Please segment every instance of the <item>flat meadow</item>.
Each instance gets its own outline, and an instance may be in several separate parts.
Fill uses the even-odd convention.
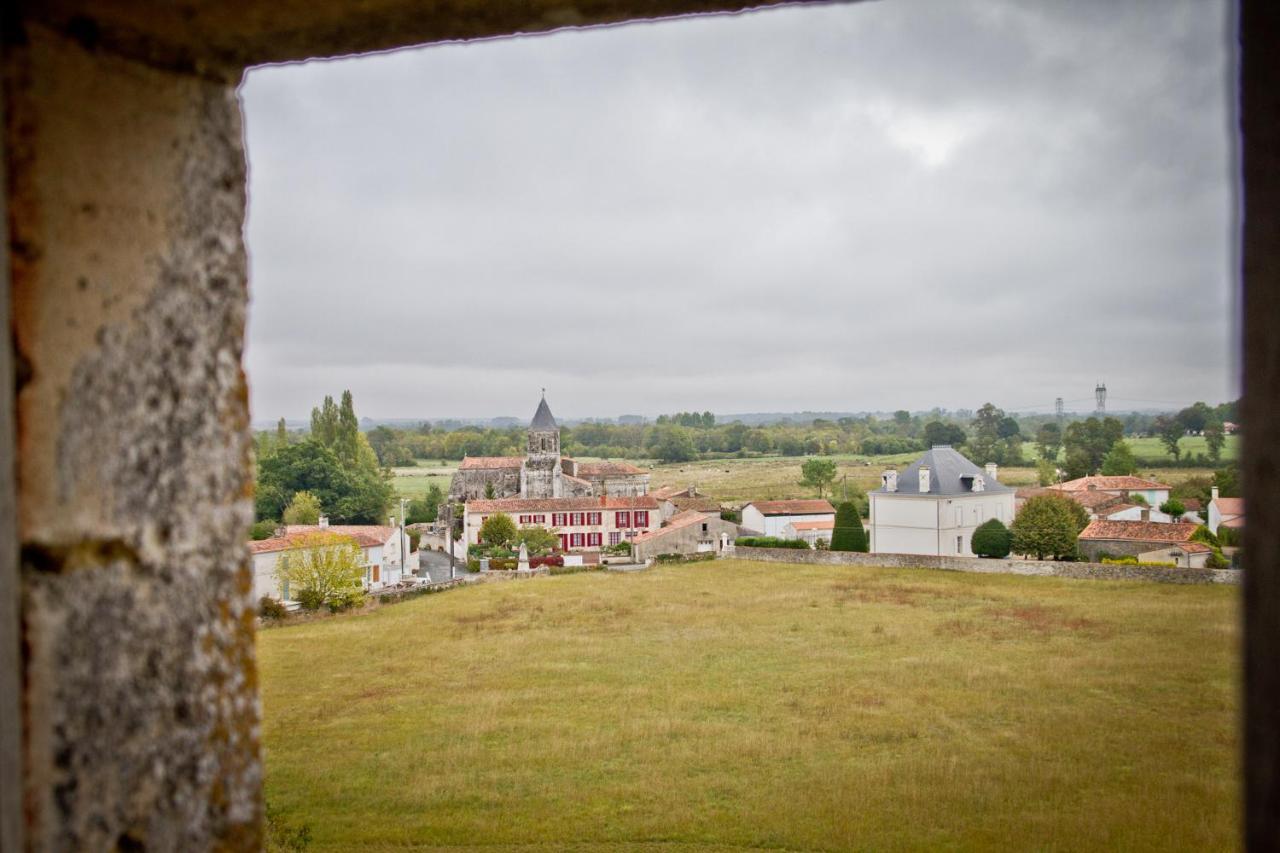
[[[277,826],[308,827],[312,849],[711,850],[1102,849],[1221,850],[1238,847],[1238,589],[842,567],[778,566],[723,559],[711,564],[677,564],[629,574],[598,572],[473,586],[356,614],[261,630],[258,641],[268,802]]]

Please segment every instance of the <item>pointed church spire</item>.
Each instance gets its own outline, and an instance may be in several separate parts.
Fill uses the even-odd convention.
[[[538,406],[530,425],[530,429],[539,431],[558,430],[558,426],[545,399],[545,388],[544,394]]]

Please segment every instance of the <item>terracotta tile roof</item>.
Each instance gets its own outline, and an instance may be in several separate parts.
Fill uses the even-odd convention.
[[[672,485],[670,486],[665,486],[650,492],[651,495],[660,500],[669,499],[673,497],[686,495],[688,491],[688,487],[681,487]]]
[[[1244,516],[1235,516],[1221,522],[1220,527],[1227,527],[1233,529],[1243,529],[1245,525],[1245,520]]]
[[[1245,512],[1244,498],[1231,498],[1221,497],[1212,502],[1216,505],[1220,514],[1224,516],[1243,516]]]
[[[720,502],[714,499],[705,497],[691,497],[678,496],[668,499],[680,512],[687,511],[709,512],[718,514],[722,509]]]
[[[1048,495],[1060,495],[1061,491],[1043,487],[1020,487],[1015,490],[1015,499],[1024,500],[1034,497]]]
[[[1188,541],[1177,546],[1182,550],[1189,553],[1203,553],[1213,551],[1212,547],[1204,543],[1196,541]]]
[[[1053,493],[1065,496],[1089,510],[1100,513],[1111,506],[1125,503],[1124,498],[1120,496],[1107,491],[1083,491],[1067,492],[1057,491]]]
[[[287,533],[283,536],[248,542],[252,554],[276,552],[290,550],[306,546],[316,531],[298,531]],[[341,534],[353,540],[362,548],[372,547],[385,544],[386,539],[381,539],[368,533]]]
[[[1116,521],[1099,519],[1091,522],[1078,536],[1083,540],[1119,540],[1179,544],[1188,541],[1199,525],[1193,523],[1185,522],[1168,523],[1133,521]]]
[[[835,509],[827,500],[781,500],[777,501],[752,501],[746,506],[753,506],[765,516],[835,514]]]
[[[495,512],[554,511],[612,510],[645,509],[658,510],[658,503],[651,495],[633,497],[594,497],[590,496],[534,499],[512,498],[471,500],[466,503],[466,512],[471,513]]]
[[[564,480],[573,482],[585,487],[590,487],[592,484],[587,480],[567,474],[561,474]]]
[[[516,456],[512,457],[465,457],[457,467],[461,470],[520,468],[524,461],[524,457]]]
[[[803,521],[790,522],[789,526],[798,531],[805,530],[834,530],[834,519],[831,520]]]
[[[1203,504],[1199,499],[1191,498],[1186,498],[1181,500],[1187,511],[1199,512],[1203,508]]]
[[[330,525],[322,529],[319,525],[286,525],[285,530],[286,534],[303,534],[325,532],[351,536],[366,536],[375,538],[380,542],[387,542],[396,532],[396,528],[388,525]]]
[[[582,462],[576,463],[577,474],[584,477],[599,476],[641,475],[648,473],[643,469],[625,462],[613,461],[601,461],[599,462]]]
[[[660,528],[633,537],[633,542],[641,542],[659,538],[673,531],[713,518],[718,519],[717,515],[693,511],[681,513],[673,517],[668,524]]]
[[[1133,476],[1091,476],[1065,482],[1052,487],[1064,491],[1085,491],[1091,489],[1107,491],[1163,489],[1167,490],[1171,488],[1169,485]]]
[[[1116,503],[1097,510],[1097,513],[1101,516],[1108,516],[1121,512],[1127,511],[1136,508],[1146,508],[1139,504],[1125,503]]]

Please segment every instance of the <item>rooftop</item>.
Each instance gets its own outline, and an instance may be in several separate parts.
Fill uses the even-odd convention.
[[[629,463],[616,461],[600,461],[598,462],[576,462],[576,470],[579,476],[585,477],[594,476],[629,475],[646,474],[645,470]]]
[[[919,470],[926,465],[929,469],[929,487],[926,494],[944,496],[967,495],[974,493],[974,484],[980,477],[983,484],[981,492],[996,494],[1010,493],[1015,490],[1000,483],[966,457],[948,445],[935,445],[898,475],[896,492],[889,492],[883,485],[872,494],[891,494],[920,495],[919,480]]]
[[[1165,542],[1175,544],[1188,542],[1199,525],[1185,522],[1170,523],[1131,521],[1116,521],[1099,519],[1091,522],[1079,535],[1079,539],[1102,540],[1123,540],[1145,542]]]
[[[1167,490],[1171,488],[1169,485],[1129,475],[1123,476],[1088,476],[1064,482],[1051,487],[1063,491],[1112,490],[1145,490],[1158,489]]]
[[[836,509],[826,500],[779,500],[775,501],[752,501],[746,506],[753,506],[765,516],[788,515],[801,515],[834,514]]]
[[[558,426],[551,412],[544,395],[538,406],[530,424],[530,430],[558,430]]]
[[[633,542],[641,542],[659,538],[669,533],[709,519],[719,519],[715,514],[690,511],[678,514],[672,518],[668,524],[658,529],[647,532],[634,537]]]
[[[524,457],[465,457],[457,467],[461,470],[520,468],[524,461]]]
[[[530,499],[522,498],[485,499],[470,500],[466,504],[466,513],[541,511],[625,510],[631,509],[655,510],[659,507],[655,498],[646,495],[633,497],[574,497]]]
[[[295,530],[282,536],[248,542],[251,553],[256,554],[284,551],[308,547],[316,533],[325,532],[336,533],[344,538],[352,540],[361,548],[385,545],[386,539],[367,532],[359,533],[340,533],[341,528],[329,528],[322,530],[316,526],[306,530]]]
[[[833,518],[828,520],[804,521],[796,521],[789,524],[792,528],[798,531],[805,530],[833,530],[835,522]]]

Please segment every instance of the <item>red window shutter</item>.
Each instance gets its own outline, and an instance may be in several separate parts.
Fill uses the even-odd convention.
[[[567,550],[569,546],[568,545],[568,534],[560,534],[559,537],[561,550]]]
[[[616,512],[616,526],[622,528],[628,527],[630,524],[630,512]]]
[[[637,527],[648,527],[648,511],[636,511],[635,516],[635,523]]]

